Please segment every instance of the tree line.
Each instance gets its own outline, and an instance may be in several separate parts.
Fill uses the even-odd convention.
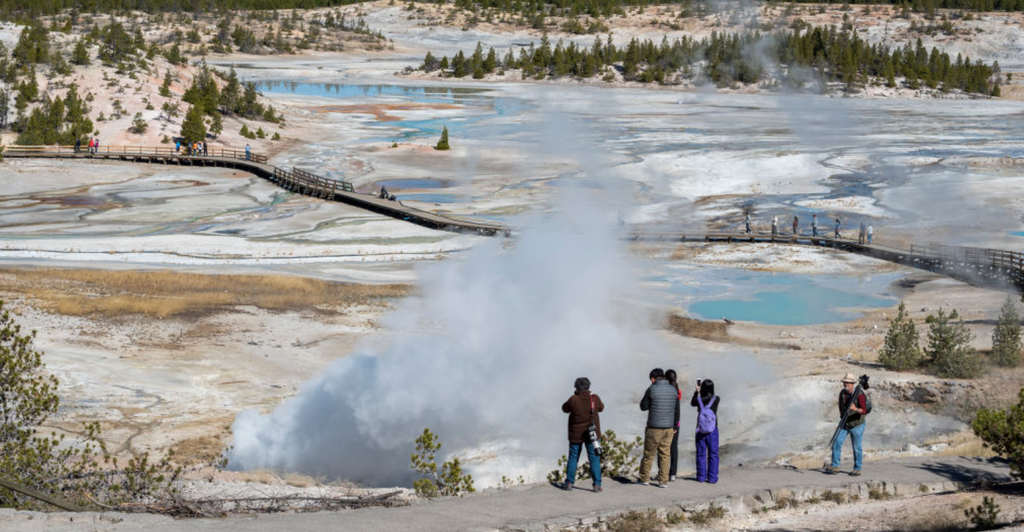
[[[736,33],[713,32],[711,36],[700,39],[684,36],[671,41],[664,37],[660,43],[634,38],[624,47],[617,47],[609,37],[603,41],[598,36],[590,48],[578,47],[573,41],[566,45],[561,39],[553,46],[545,33],[538,46],[523,47],[517,57],[510,49],[501,60],[493,48],[485,53],[480,42],[470,55],[460,51],[450,60],[445,56],[440,59],[428,52],[419,68],[428,72],[440,70],[443,76],[481,78],[496,71],[518,69],[523,78],[543,79],[549,76],[590,78],[603,72],[607,81],[615,79],[611,69],[619,70],[626,81],[668,84],[690,79],[699,83],[707,81],[722,87],[738,83],[782,83],[797,89],[815,86],[823,89],[827,82],[843,82],[849,90],[877,79],[891,87],[896,87],[896,77],[904,77],[908,88],[915,89],[924,86],[944,91],[959,89],[967,92],[998,96],[999,88],[994,76],[998,71],[998,63],[989,65],[957,55],[955,59],[935,48],[927,50],[920,41],[897,48],[864,42],[856,32],[830,26],[769,33],[751,31]]]

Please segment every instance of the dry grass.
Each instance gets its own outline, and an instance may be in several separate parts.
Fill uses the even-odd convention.
[[[944,437],[934,442],[925,442],[929,445],[933,443],[948,443],[947,447],[935,451],[930,455],[937,456],[958,456],[993,457],[998,455],[992,449],[984,446],[984,442],[976,435],[972,431],[966,430],[957,433],[951,436]]]
[[[203,315],[234,306],[253,306],[267,310],[333,309],[364,305],[381,305],[384,300],[408,295],[410,287],[402,284],[368,285],[338,283],[308,278],[277,275],[210,275],[170,271],[115,271],[80,269],[25,269],[0,268],[0,279],[4,291],[18,293],[38,301],[43,308],[56,313],[73,316],[96,315],[113,316],[136,314],[160,318]]]

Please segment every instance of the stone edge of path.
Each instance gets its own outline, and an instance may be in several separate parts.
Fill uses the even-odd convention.
[[[942,481],[911,483],[901,483],[881,481],[868,481],[830,487],[790,487],[774,489],[766,489],[716,497],[709,499],[679,501],[670,506],[657,506],[646,508],[634,508],[604,511],[583,516],[563,517],[541,522],[531,522],[498,529],[482,529],[475,532],[593,532],[606,530],[608,522],[631,511],[653,511],[661,520],[673,513],[691,514],[715,506],[724,508],[730,517],[744,516],[767,509],[774,509],[777,504],[793,504],[808,503],[815,498],[821,499],[821,495],[828,492],[844,494],[848,501],[842,504],[850,504],[873,498],[890,500],[925,495],[957,492],[965,489],[971,485],[953,481]]]

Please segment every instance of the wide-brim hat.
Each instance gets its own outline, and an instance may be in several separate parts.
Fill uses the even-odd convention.
[[[857,380],[853,373],[848,373],[843,377],[842,382],[845,383],[855,383],[858,381]]]

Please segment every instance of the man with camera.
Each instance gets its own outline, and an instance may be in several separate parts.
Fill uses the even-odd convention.
[[[868,389],[868,376],[862,376],[859,385],[857,378],[851,373],[847,373],[842,380],[843,388],[840,392],[838,400],[839,412],[841,419],[832,440],[832,446],[831,466],[825,469],[828,474],[838,473],[841,462],[842,447],[848,434],[851,438],[853,446],[854,458],[854,468],[850,475],[858,477],[861,473],[863,456],[862,441],[865,428],[865,416],[870,412],[869,401],[863,390]]]
[[[576,476],[579,457],[584,443],[586,447],[593,480],[593,492],[602,492],[601,482],[600,443],[600,420],[599,413],[603,411],[604,406],[598,395],[590,393],[590,380],[584,376],[576,379],[574,384],[575,392],[562,406],[563,412],[568,413],[568,431],[569,449],[565,483],[561,486],[567,491],[572,490]]]
[[[648,412],[643,456],[640,467],[638,484],[648,485],[654,458],[657,454],[659,468],[657,481],[649,484],[664,488],[668,486],[671,459],[671,443],[674,435],[676,414],[678,406],[678,391],[665,377],[664,371],[660,368],[655,368],[648,374],[652,383],[646,391],[640,403],[640,410]]]

